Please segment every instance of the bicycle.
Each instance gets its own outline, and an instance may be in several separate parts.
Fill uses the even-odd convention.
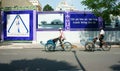
[[[98,38],[94,38],[90,37],[86,40],[82,39],[82,40],[79,41],[83,43],[84,43],[85,49],[87,51],[95,51],[96,48],[99,48],[103,50],[104,51],[109,51],[111,48],[111,44],[108,42],[104,42],[104,45],[103,43],[101,48],[100,45],[100,41],[99,43]]]
[[[60,47],[64,49],[66,51],[70,51],[72,48],[72,44],[70,42],[66,41],[65,42],[63,39],[62,44],[58,43],[57,44],[58,38],[55,40],[57,40],[54,44],[54,41],[51,39],[49,39],[46,44],[43,44],[42,40],[40,43],[45,46],[45,51],[55,51],[56,48]],[[60,46],[62,45],[63,47]]]

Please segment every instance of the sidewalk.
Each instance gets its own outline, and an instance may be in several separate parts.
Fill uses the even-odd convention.
[[[15,43],[9,42],[11,43],[4,42],[6,43],[3,42],[1,43],[0,44],[0,49],[17,49],[30,48],[43,48],[43,46],[39,44],[26,43]]]
[[[0,44],[0,49],[18,49],[31,48],[44,48],[44,46],[43,45],[38,43],[37,44],[33,43],[35,44],[31,43],[21,43],[7,42],[3,42],[1,43]],[[74,49],[76,49],[83,48],[81,49],[85,48],[79,45],[81,44],[75,43],[72,45]]]
[[[0,49],[18,49],[31,48],[44,48],[44,46],[40,44],[26,43],[21,43],[7,42],[3,42],[1,43],[0,44]],[[84,46],[82,46],[78,43],[72,43],[73,48],[76,49],[84,49]],[[110,47],[114,48],[112,47],[116,47],[120,48],[120,45],[113,45]]]

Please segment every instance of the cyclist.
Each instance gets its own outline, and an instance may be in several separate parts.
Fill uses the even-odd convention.
[[[60,35],[59,36],[59,41],[63,50],[64,50],[64,45],[63,47],[62,43],[65,39],[65,38],[62,28],[59,28]]]
[[[100,31],[99,38],[100,42],[100,46],[101,48],[104,43],[103,39],[104,39],[105,32],[101,26]]]
[[[60,42],[64,41],[65,38],[62,28],[59,28],[60,36],[59,35]]]
[[[60,31],[59,37],[53,39],[54,45],[59,39],[60,45],[64,51],[64,45],[63,47],[62,43],[65,39],[65,38],[62,28],[59,28],[59,33]]]

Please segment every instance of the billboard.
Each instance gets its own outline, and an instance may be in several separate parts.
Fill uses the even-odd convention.
[[[37,16],[37,29],[40,30],[55,30],[61,27],[62,28],[64,28],[64,12],[39,12]]]
[[[34,11],[7,11],[5,12],[4,13],[4,18],[5,16],[4,20],[5,18],[4,23],[4,29],[5,27],[4,32],[4,39],[7,40],[32,40],[33,38],[33,33],[32,35],[33,31],[33,19],[32,21],[33,17],[33,13],[32,12]]]
[[[70,12],[69,16],[70,14],[70,27],[71,29],[75,29],[82,28],[80,29],[91,28],[98,28],[99,27],[98,20],[98,16],[97,18],[94,14],[90,13],[85,13],[87,14],[83,13],[77,12],[74,13]]]
[[[8,14],[7,17],[7,36],[10,37],[15,37],[13,36],[20,37],[29,37],[30,32],[29,34],[30,29],[29,22],[29,14]]]

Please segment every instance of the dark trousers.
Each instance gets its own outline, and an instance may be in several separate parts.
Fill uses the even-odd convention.
[[[100,39],[99,37],[100,43],[100,47],[102,47],[103,43],[104,35],[100,35]]]

